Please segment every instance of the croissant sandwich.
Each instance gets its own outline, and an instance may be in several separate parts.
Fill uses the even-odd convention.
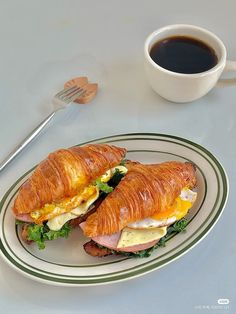
[[[99,197],[104,198],[103,196],[114,189],[106,183],[112,180],[114,181],[121,178],[127,171],[126,167],[120,165],[126,153],[126,149],[104,144],[98,144],[94,145],[88,145],[81,147],[74,147],[67,149],[60,149],[50,154],[46,159],[39,163],[32,175],[21,187],[13,205],[13,212],[19,224],[23,222],[22,229],[22,238],[29,243],[33,241],[37,243],[40,249],[45,247],[44,241],[56,239],[59,237],[67,237],[72,227],[76,225],[75,221],[80,222],[100,203]]]
[[[145,165],[139,164],[129,165],[127,174],[121,180],[114,190],[105,199],[98,207],[96,211],[89,216],[86,221],[80,224],[86,236],[91,238],[92,240],[84,245],[85,252],[93,256],[103,256],[113,254],[124,254],[130,256],[149,256],[153,249],[159,245],[164,245],[166,239],[170,234],[182,231],[186,227],[187,223],[184,218],[192,206],[196,199],[197,193],[191,190],[196,186],[196,167],[190,162],[185,163],[172,161],[159,164]]]

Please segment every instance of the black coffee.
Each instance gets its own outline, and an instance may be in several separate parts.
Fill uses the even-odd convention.
[[[209,70],[217,64],[218,60],[216,55],[214,49],[209,46],[205,43],[197,39],[191,37],[185,36],[175,36],[166,38],[155,43],[152,47],[150,51],[150,56],[155,63],[164,68],[171,71],[181,73],[190,74],[203,72]]]

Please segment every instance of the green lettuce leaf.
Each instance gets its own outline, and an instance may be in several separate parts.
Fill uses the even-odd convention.
[[[121,166],[125,166],[125,165],[127,161],[127,159],[123,159],[120,163]]]
[[[108,181],[109,185],[113,187],[113,188],[117,186],[121,180],[125,175],[125,174],[118,169],[116,167],[115,172],[112,177],[109,181],[109,183]]]
[[[70,227],[68,223],[67,223],[63,225],[63,226],[60,230],[56,231],[50,230],[48,226],[45,224],[39,224],[41,225],[33,224],[29,224],[28,229],[28,240],[33,241],[37,244],[39,249],[44,249],[45,247],[45,241],[58,239],[59,238],[67,238],[72,228]]]
[[[114,189],[107,184],[108,183],[101,182],[101,179],[97,179],[95,182],[100,191],[105,193],[108,194],[112,192],[113,190]]]

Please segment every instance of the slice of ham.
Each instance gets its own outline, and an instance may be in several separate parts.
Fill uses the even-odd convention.
[[[143,244],[137,245],[121,248],[117,248],[118,243],[120,238],[121,232],[118,232],[111,235],[98,236],[91,239],[95,242],[100,245],[108,248],[113,250],[127,252],[135,252],[147,249],[155,245],[159,240],[159,239]],[[85,226],[86,222],[84,222],[80,224],[80,226],[82,229],[83,230]]]
[[[15,218],[18,220],[25,222],[33,222],[33,220],[31,216],[29,215],[31,214],[21,214],[19,215],[15,215]]]

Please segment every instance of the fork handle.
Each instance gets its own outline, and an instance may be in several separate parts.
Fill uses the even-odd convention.
[[[0,172],[19,154],[34,138],[35,140],[35,138],[51,120],[55,114],[56,112],[57,111],[53,111],[50,115],[45,118],[32,132],[10,153],[0,164]]]

